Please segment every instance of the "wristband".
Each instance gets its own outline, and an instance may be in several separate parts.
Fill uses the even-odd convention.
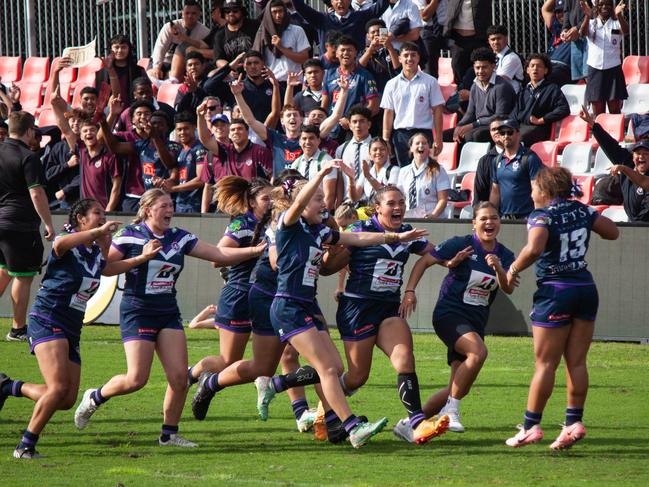
[[[396,233],[392,232],[388,232],[384,234],[384,242],[387,244],[399,243],[399,235]]]
[[[413,293],[417,292],[413,289],[407,289],[404,291],[404,295],[406,293]]]

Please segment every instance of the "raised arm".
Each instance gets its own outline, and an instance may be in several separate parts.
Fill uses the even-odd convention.
[[[53,244],[53,250],[57,257],[62,257],[67,251],[80,245],[86,245],[90,244],[102,236],[114,234],[122,223],[118,221],[108,221],[100,227],[84,231],[78,231],[57,237]]]
[[[52,90],[51,104],[56,121],[56,123],[67,143],[71,151],[75,151],[79,138],[71,129],[65,114],[67,108],[67,104],[60,95],[58,89]]]
[[[246,123],[264,142],[268,139],[268,133],[264,124],[256,119],[249,106],[246,102],[243,96],[243,75],[241,75],[237,81],[233,82],[230,86],[231,91],[233,94],[236,102],[240,109],[243,118]]]
[[[335,107],[330,116],[323,120],[320,126],[320,138],[328,136],[336,126],[344,113],[344,110],[349,92],[349,80],[346,78],[339,78],[337,82],[341,90]]]
[[[192,250],[188,255],[198,258],[216,263],[222,266],[229,266],[237,264],[261,255],[266,245],[265,241],[255,247],[236,248],[228,247],[221,247],[199,240]]]
[[[208,127],[207,122],[205,118],[207,102],[203,102],[196,108],[197,120],[197,127],[198,137],[200,141],[206,149],[214,154],[218,154],[219,150],[219,146]]]
[[[270,69],[267,69],[268,79],[271,83],[273,87],[272,92],[271,107],[271,111],[267,117],[264,124],[265,126],[273,129],[276,127],[279,120],[282,106],[281,101],[281,89],[278,81]]]

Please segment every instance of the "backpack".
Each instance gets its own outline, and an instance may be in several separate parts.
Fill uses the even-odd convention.
[[[596,205],[621,205],[623,202],[623,197],[620,182],[618,177],[609,175],[605,175],[598,179],[595,183],[591,199],[591,204]]]

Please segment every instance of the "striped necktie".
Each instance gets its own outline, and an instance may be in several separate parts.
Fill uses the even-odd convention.
[[[409,205],[409,209],[411,210],[416,208],[417,204],[417,190],[416,183],[417,179],[415,174],[413,170],[413,176],[410,184],[408,193]]]
[[[355,142],[356,146],[354,162],[355,179],[357,182],[360,177],[361,169],[360,152],[362,144],[362,142]]]

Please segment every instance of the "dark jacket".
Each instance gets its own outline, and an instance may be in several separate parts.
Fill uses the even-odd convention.
[[[495,162],[499,155],[495,145],[492,145],[487,153],[479,159],[474,182],[473,203],[474,204],[485,201],[489,201],[493,180],[493,173],[495,166]]]
[[[494,85],[490,86],[485,94],[474,82],[470,89],[469,104],[466,113],[458,123],[458,125],[472,124],[474,127],[485,126],[489,125],[492,119],[498,115],[505,116],[509,116],[514,107],[516,99],[516,95],[512,87],[510,82],[500,76],[496,76]]]
[[[476,33],[476,37],[486,39],[486,31],[488,27],[492,25],[492,1],[482,0],[472,0],[474,27]],[[447,8],[447,21],[443,31],[443,36],[449,36],[452,32],[453,26],[460,14],[463,0],[449,0]]]
[[[532,91],[530,85],[523,88],[518,95],[516,105],[510,116],[521,124],[530,124],[529,120],[532,115],[538,118],[544,118],[546,125],[561,120],[570,114],[570,110],[569,105],[565,96],[561,90],[556,84],[545,81]]]
[[[62,140],[54,145],[51,150],[45,161],[45,180],[57,190],[63,190],[66,203],[71,204],[77,201],[80,196],[80,164],[72,168],[69,167],[67,163],[73,154],[70,149],[66,140]]]

